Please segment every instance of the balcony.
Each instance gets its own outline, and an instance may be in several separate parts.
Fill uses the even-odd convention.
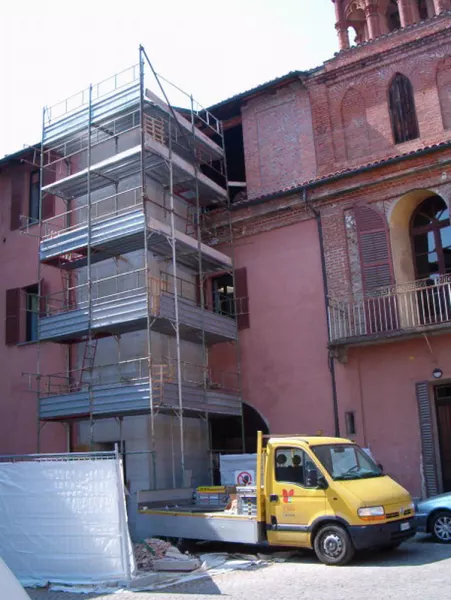
[[[70,269],[77,269],[87,265],[87,246],[89,241],[91,249],[91,263],[94,264],[115,256],[139,250],[144,248],[145,217],[139,188],[133,188],[93,203],[91,207],[91,232],[88,231],[88,210],[85,205],[47,220],[43,222],[43,233],[40,244],[40,259],[43,263]],[[171,229],[167,223],[153,217],[147,218],[148,249],[166,260],[172,258]],[[199,243],[195,238],[177,229],[175,233],[177,261],[188,268],[198,270]],[[231,257],[201,242],[200,249],[204,272],[230,269],[232,265]],[[64,223],[76,223],[69,226]]]
[[[410,337],[429,332],[438,333],[448,331],[451,327],[451,274],[431,279],[380,289],[360,299],[342,300],[329,299],[328,311],[329,315],[330,343],[331,347],[361,345],[380,342],[390,339]]]
[[[150,358],[142,358],[93,368],[92,374],[79,370],[68,373],[40,376],[40,420],[61,420],[87,418],[92,411],[93,418],[102,418],[124,415],[149,414],[153,402],[153,410],[167,414],[180,410],[178,391],[178,370],[174,360],[168,359],[162,364],[150,365]],[[180,371],[182,394],[182,407],[185,415],[195,416],[206,412],[217,415],[240,415],[242,408],[238,375],[233,373],[217,373],[213,376],[210,370],[201,366],[186,362],[181,362]],[[204,377],[207,386],[204,392]]]
[[[198,304],[196,300],[197,292],[195,284],[182,278],[174,278],[169,274],[162,274],[162,278],[147,277],[144,268],[97,280],[91,284],[91,315],[89,309],[87,284],[72,287],[64,291],[44,297],[42,302],[44,315],[39,317],[39,340],[44,341],[73,342],[86,336],[90,328],[94,335],[113,335],[146,329],[148,309],[153,322],[152,330],[171,336],[175,336],[175,300],[174,291],[176,286],[178,298],[179,324],[180,337],[188,341],[201,343],[204,331],[206,345],[235,340],[237,336],[237,326],[234,318],[203,309]],[[238,306],[245,303],[237,301]]]

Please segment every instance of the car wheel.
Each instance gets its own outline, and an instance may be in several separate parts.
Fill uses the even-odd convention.
[[[347,531],[343,527],[335,525],[325,525],[317,533],[314,540],[314,550],[319,560],[326,565],[343,565],[348,563],[354,555],[355,550],[350,537]]]
[[[445,511],[440,511],[432,516],[430,523],[430,530],[435,541],[442,543],[451,543],[451,512]]]

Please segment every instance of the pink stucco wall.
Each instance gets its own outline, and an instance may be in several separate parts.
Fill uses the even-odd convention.
[[[349,350],[348,363],[344,365],[337,365],[337,382],[341,418],[346,410],[355,410],[357,419],[357,440],[360,444],[369,446],[377,460],[382,463],[387,473],[395,477],[415,495],[421,495],[421,444],[417,403],[414,383],[424,381],[441,384],[451,381],[451,364],[450,335],[429,337],[432,353],[423,337],[402,342],[390,343]],[[432,372],[437,366],[443,371],[443,377],[438,381],[433,381]]]
[[[268,423],[271,433],[314,433],[320,429],[329,434],[333,434],[333,417],[331,388],[327,357],[327,334],[319,247],[315,220],[310,220],[247,238],[238,243],[235,250],[236,266],[247,268],[250,321],[250,328],[240,331],[241,364],[243,376],[243,399],[258,410]],[[227,352],[232,360],[233,352],[225,345],[217,345],[211,350],[210,360],[224,368]],[[229,369],[233,370],[233,363],[230,359]]]
[[[9,177],[6,171],[0,177],[0,188],[3,200],[0,204],[0,283],[0,386],[0,454],[32,453],[37,451],[37,402],[35,393],[28,391],[28,379],[22,373],[36,373],[37,365],[37,355],[36,344],[27,344],[12,346],[5,346],[5,302],[7,289],[26,287],[38,283],[38,227],[33,227],[30,231],[31,235],[26,235],[17,231],[10,231]],[[65,368],[66,350],[57,344],[41,345],[41,372],[50,373],[62,372]],[[63,426],[59,424],[48,424],[42,429],[41,452],[66,451],[66,435]],[[58,270],[46,267],[42,270],[41,275],[49,283],[49,292],[61,289],[61,280]]]

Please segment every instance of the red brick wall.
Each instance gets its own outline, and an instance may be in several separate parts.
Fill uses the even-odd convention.
[[[451,129],[451,57],[443,59],[438,63],[436,72],[437,74],[437,85],[439,96],[443,125],[444,128],[448,130]]]
[[[367,44],[341,53],[334,59],[325,64],[324,71],[313,75],[307,80],[312,106],[313,125],[319,176],[400,154],[409,152],[450,138],[450,134],[444,127],[451,127],[451,113],[449,109],[451,88],[451,46],[449,42],[449,29],[451,25],[451,18],[447,16],[386,36]],[[420,130],[420,139],[394,145],[388,106],[388,90],[393,77],[398,71],[410,78],[414,91],[416,109]]]
[[[313,178],[316,173],[316,164],[309,97],[305,87],[296,82],[279,89],[276,93],[262,95],[250,101],[242,110],[247,185],[249,199],[296,185],[307,179]]]

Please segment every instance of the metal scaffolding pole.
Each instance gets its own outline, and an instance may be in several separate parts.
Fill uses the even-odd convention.
[[[143,47],[139,46],[140,107],[140,127],[141,149],[141,193],[144,216],[144,270],[146,281],[146,311],[147,315],[146,336],[149,382],[150,425],[151,431],[152,480],[153,489],[157,489],[156,458],[155,416],[155,409],[153,395],[152,351],[151,340],[151,330],[153,322],[151,311],[152,307],[150,298],[152,291],[149,267],[148,234],[147,229],[148,217],[147,213],[148,205],[146,198],[145,145],[145,119],[144,104],[145,82],[145,53]]]
[[[172,133],[171,120],[169,120],[169,189],[170,211],[171,236],[172,256],[172,265],[174,305],[175,320],[173,324],[175,330],[176,344],[176,358],[177,380],[178,407],[179,413],[178,415],[180,428],[180,442],[181,462],[180,466],[181,472],[181,485],[183,486],[185,471],[185,455],[184,432],[183,401],[182,382],[181,359],[180,329],[179,324],[179,309],[177,279],[177,259],[175,229],[174,200],[173,180]]]
[[[196,202],[195,206],[196,210],[196,224],[198,271],[199,285],[199,294],[200,304],[202,311],[202,317],[201,322],[202,326],[201,333],[203,380],[203,387],[204,403],[206,407],[205,416],[207,436],[210,482],[213,483],[213,460],[211,446],[211,441],[209,432],[210,426],[210,422],[207,399],[208,369],[208,356],[206,344],[205,325],[205,317],[204,312],[206,305],[202,256],[202,239],[201,216],[201,210],[199,192],[198,167],[194,147],[193,148],[193,162],[195,171],[196,193]],[[195,116],[194,101],[192,95],[190,96],[191,110],[191,124],[192,128],[193,142],[195,138]]]
[[[89,94],[88,103],[88,136],[87,159],[87,282],[88,304],[88,338],[85,344],[92,345],[92,251],[91,247],[92,237],[92,206],[91,187],[92,133],[92,86],[90,83],[88,94]],[[94,430],[93,407],[92,370],[90,367],[90,374],[88,386],[89,393],[90,415],[90,445],[92,451],[94,446]]]
[[[40,417],[41,391],[41,348],[39,327],[38,327],[36,348],[37,356],[36,364],[37,378],[36,376],[37,394],[37,453],[39,454],[41,450],[41,431],[43,426]],[[44,149],[45,123],[47,111],[47,106],[43,110],[42,125],[40,163],[40,178],[39,185],[40,189],[39,200],[39,241],[42,239],[43,231],[42,209],[43,205],[43,198],[45,193],[43,189],[45,157]],[[37,279],[38,283],[39,315],[41,311],[41,301],[43,290],[41,272],[41,262],[38,257]]]

